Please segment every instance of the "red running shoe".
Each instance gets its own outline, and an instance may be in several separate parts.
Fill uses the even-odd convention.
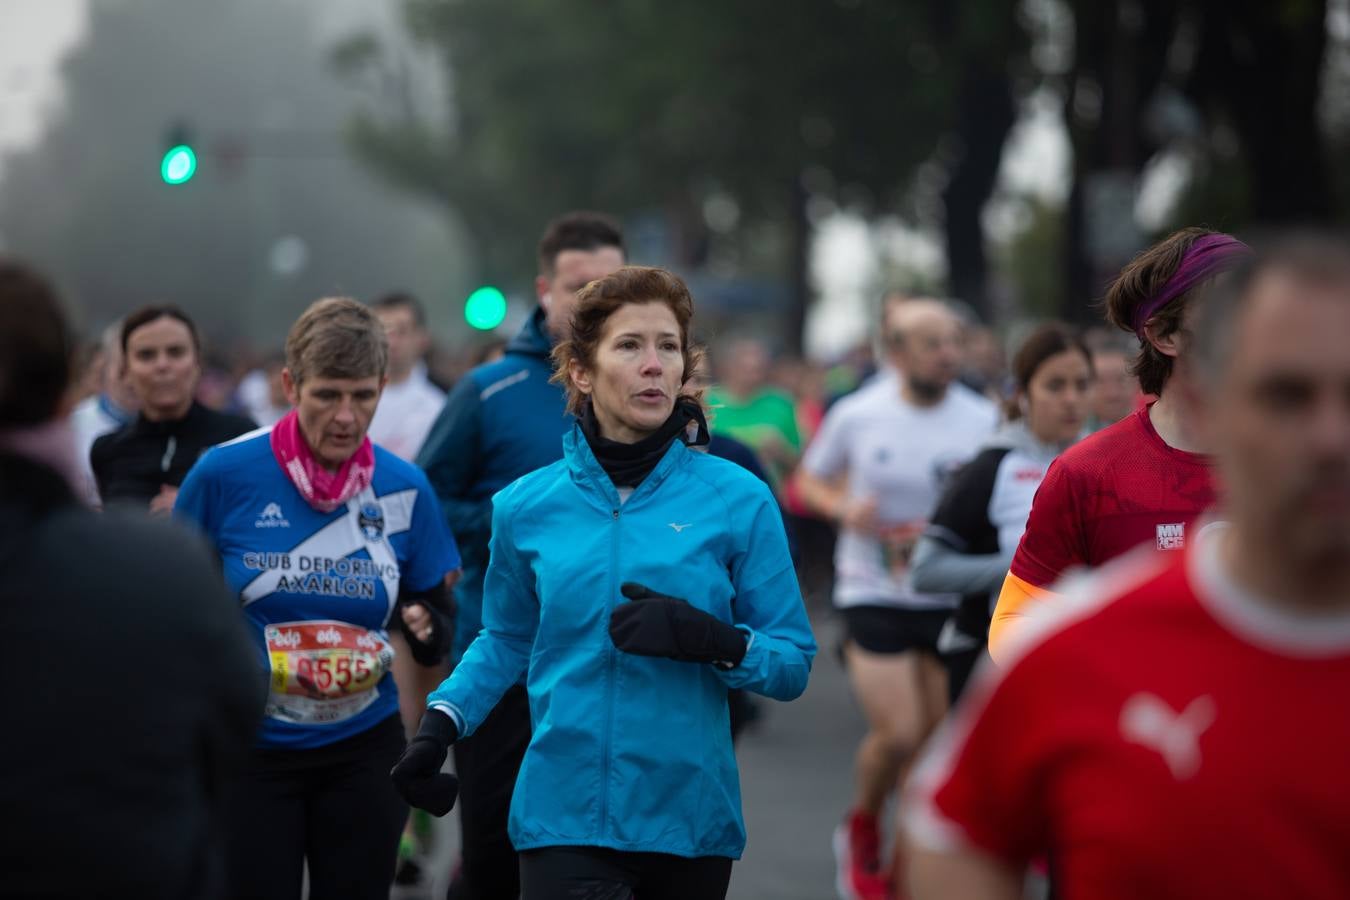
[[[836,889],[841,900],[889,900],[891,895],[889,880],[882,869],[880,857],[881,835],[876,817],[855,811],[834,832],[833,847],[836,860]]]

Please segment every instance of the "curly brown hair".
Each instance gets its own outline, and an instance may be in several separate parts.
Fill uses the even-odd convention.
[[[563,385],[567,399],[567,413],[580,414],[586,395],[575,386],[570,376],[570,364],[574,361],[587,370],[594,370],[597,349],[602,339],[607,321],[621,306],[661,301],[670,308],[680,329],[682,354],[684,366],[680,396],[702,402],[702,390],[691,387],[705,352],[703,347],[695,343],[692,336],[693,300],[686,284],[680,277],[661,267],[625,266],[608,275],[589,284],[579,292],[571,321],[570,337],[558,343],[552,351],[554,371],[551,381]]]

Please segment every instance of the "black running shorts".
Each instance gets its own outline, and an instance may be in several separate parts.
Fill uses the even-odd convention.
[[[849,639],[864,651],[880,654],[897,654],[915,650],[926,652],[935,657],[939,657],[938,640],[945,622],[952,616],[952,609],[905,609],[892,606],[870,605],[857,605],[841,609]]]

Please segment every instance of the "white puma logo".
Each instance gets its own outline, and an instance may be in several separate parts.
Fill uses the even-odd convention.
[[[1176,780],[1186,780],[1197,773],[1201,762],[1199,743],[1200,736],[1212,725],[1216,715],[1215,703],[1209,695],[1197,696],[1179,715],[1162,699],[1151,693],[1141,692],[1130,697],[1123,706],[1120,718],[1121,735],[1127,740],[1160,752]]]
[[[668,524],[668,527],[670,527],[677,533],[681,532],[692,525],[694,523],[678,524],[673,522]]]

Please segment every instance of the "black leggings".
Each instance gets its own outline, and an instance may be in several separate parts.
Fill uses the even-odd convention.
[[[547,847],[520,853],[521,900],[694,900],[723,900],[728,889],[733,860],[723,857],[688,858],[658,853],[624,852],[605,848],[583,847]]]
[[[526,688],[517,685],[510,688],[473,735],[454,744],[455,768],[460,781],[459,808],[462,840],[461,869],[449,886],[446,900],[516,900],[520,892],[518,858],[507,832],[509,807],[518,772],[531,737],[530,709]]]
[[[388,772],[404,748],[403,728],[396,714],[363,733],[327,746],[305,750],[254,750],[239,777],[225,789],[227,897],[255,900],[300,900],[303,864],[308,861],[311,899],[388,900],[406,808],[393,787]]]

